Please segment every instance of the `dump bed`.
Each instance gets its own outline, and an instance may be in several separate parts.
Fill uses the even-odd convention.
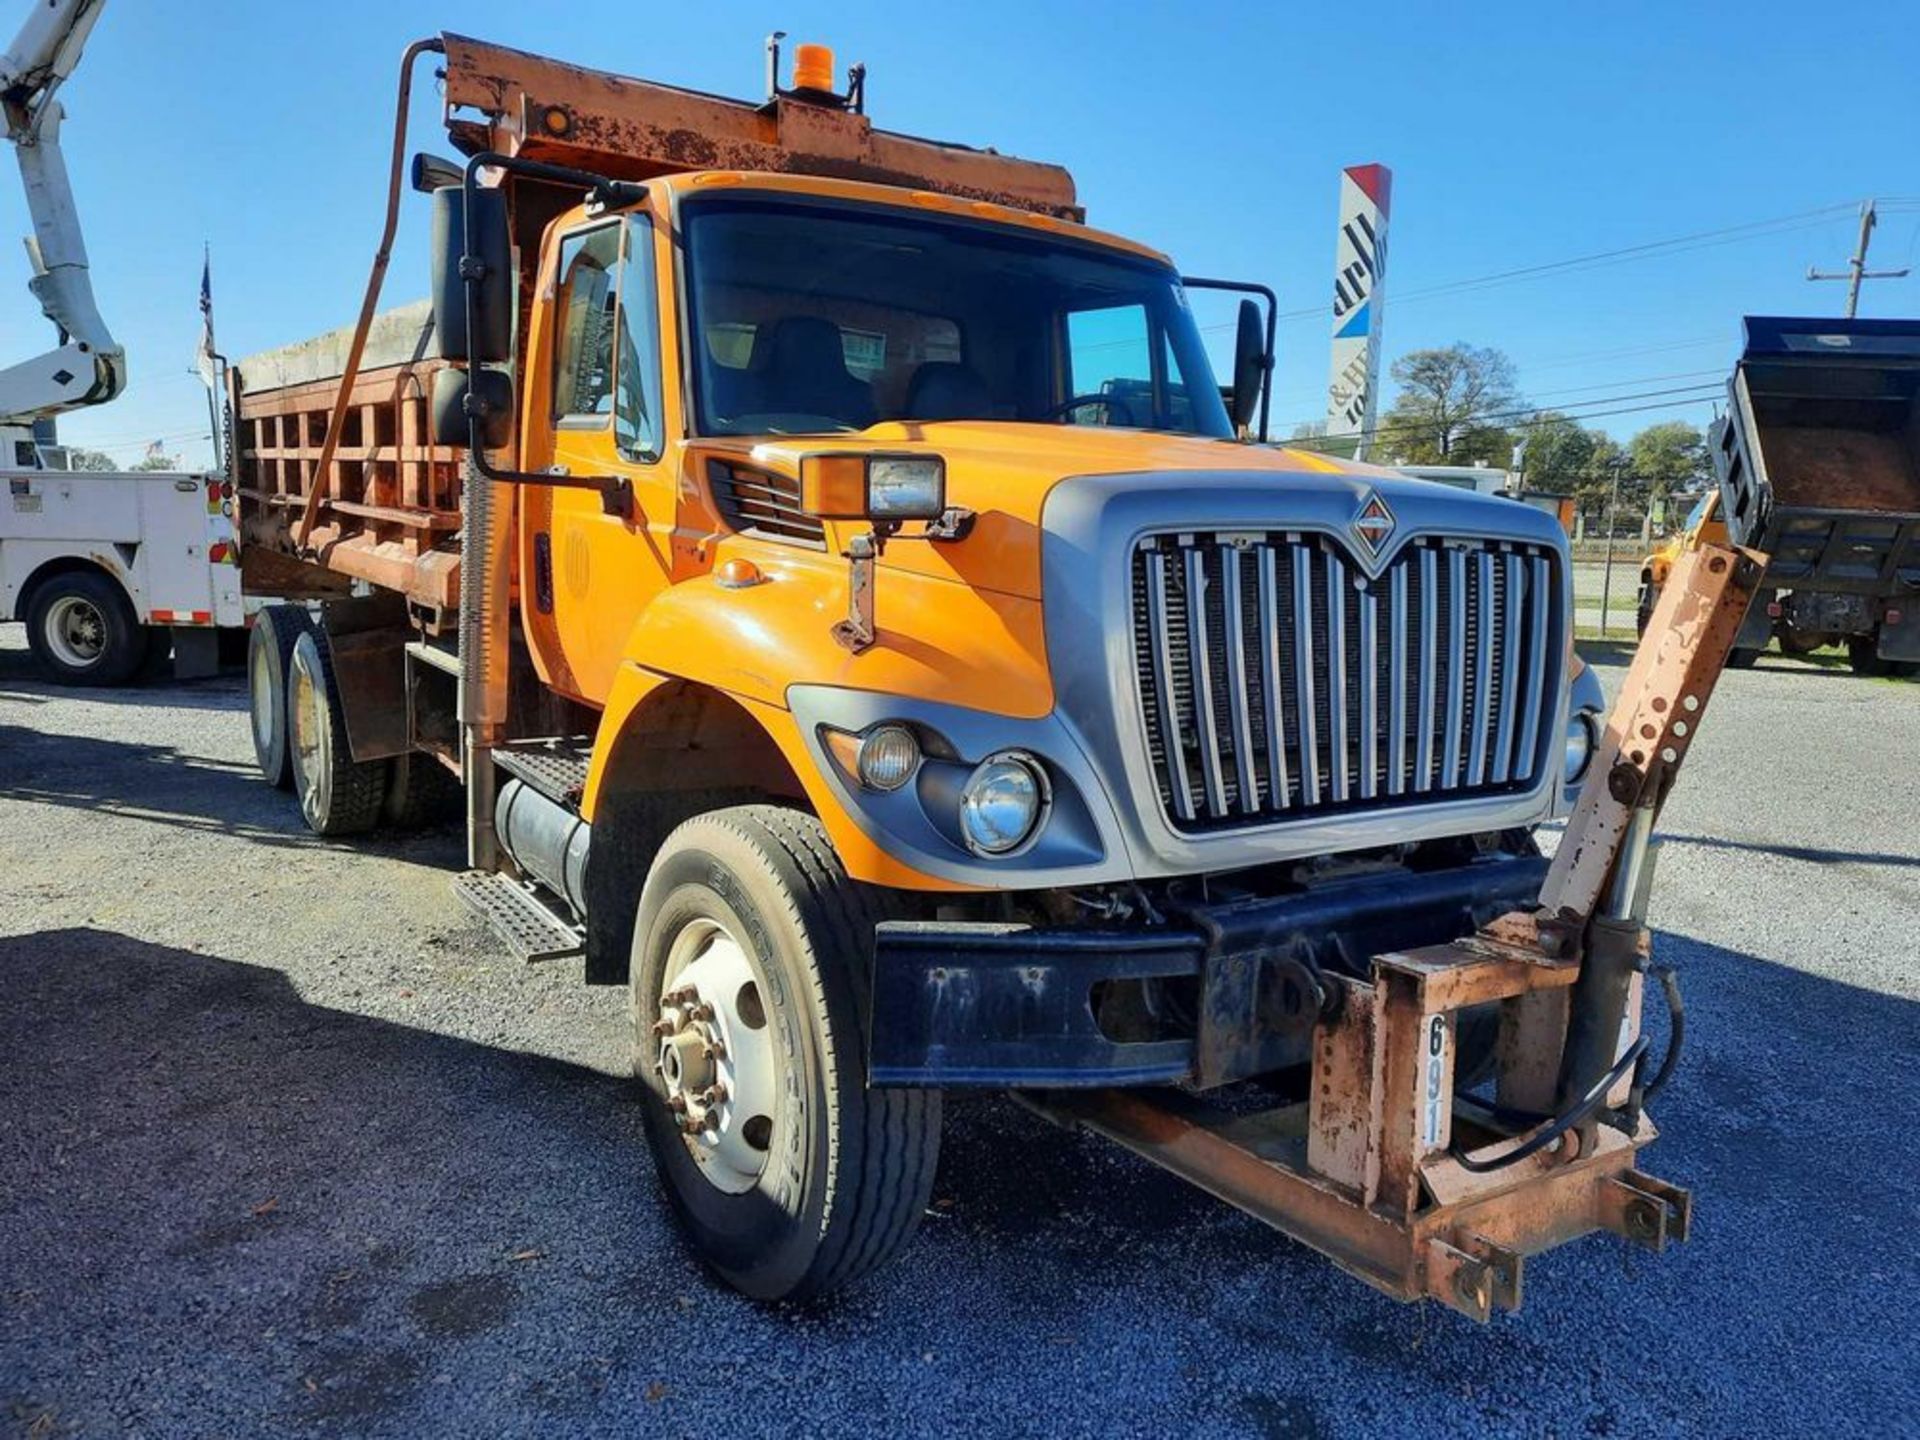
[[[460,450],[431,444],[428,405],[433,373],[444,366],[435,346],[430,305],[423,301],[375,317],[343,420],[311,542],[329,572],[405,593],[432,629],[448,621],[457,608]],[[293,564],[293,538],[307,503],[351,340],[351,327],[240,360],[230,371],[245,588],[249,594],[305,594],[313,585],[312,567]]]
[[[1767,581],[1776,587],[1889,596],[1920,588],[1920,320],[1748,317],[1743,352],[1729,386],[1729,413],[1713,427],[1712,452],[1731,538],[1771,555]]]

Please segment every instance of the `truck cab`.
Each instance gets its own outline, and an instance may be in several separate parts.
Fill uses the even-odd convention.
[[[850,182],[699,172],[650,183],[644,202],[617,212],[574,210],[553,221],[541,245],[519,402],[522,469],[606,478],[630,496],[630,513],[610,512],[603,489],[524,487],[518,507],[519,620],[542,682],[601,715],[581,812],[594,820],[621,768],[621,742],[667,694],[725,696],[772,744],[765,759],[820,817],[854,879],[934,890],[1122,883],[1325,854],[1337,832],[1420,839],[1524,827],[1550,815],[1564,788],[1567,668],[1561,539],[1549,516],[1321,457],[1238,443],[1173,264],[1150,249],[1093,230]],[[1033,829],[996,837],[964,802],[966,765],[1012,748],[1032,766]],[[864,784],[859,751],[874,730],[915,736],[912,785]]]

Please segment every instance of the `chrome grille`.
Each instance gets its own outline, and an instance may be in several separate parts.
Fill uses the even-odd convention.
[[[1553,551],[1543,546],[1501,541],[1418,540],[1403,546],[1379,577],[1370,580],[1336,544],[1313,534],[1238,531],[1157,536],[1141,541],[1132,558],[1133,629],[1138,687],[1152,766],[1168,820],[1183,833],[1211,832],[1356,810],[1530,791],[1555,748],[1548,732],[1561,679],[1564,632]]]

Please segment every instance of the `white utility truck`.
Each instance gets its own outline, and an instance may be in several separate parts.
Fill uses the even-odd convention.
[[[74,68],[105,0],[35,0],[17,36],[0,56],[0,114],[19,165],[34,231],[25,244],[34,273],[29,287],[59,336],[52,351],[0,369],[0,481],[9,493],[0,508],[0,620],[24,620],[31,649],[56,679],[72,683],[117,684],[133,678],[152,655],[171,646],[176,675],[205,675],[218,666],[218,628],[243,625],[232,486],[218,474],[89,472],[53,467],[58,448],[46,443],[55,416],[112,400],[126,385],[125,354],[107,329],[94,300],[84,242],[59,143],[64,111],[55,94]]]

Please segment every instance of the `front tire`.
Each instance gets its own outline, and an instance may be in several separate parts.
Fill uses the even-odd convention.
[[[647,1130],[669,1200],[699,1256],[732,1286],[757,1300],[808,1300],[857,1281],[899,1249],[911,1235],[929,1199],[937,1159],[941,1101],[938,1091],[871,1088],[865,1084],[862,1018],[874,926],[883,916],[884,893],[847,878],[817,818],[757,804],[709,812],[682,824],[663,842],[639,899],[630,976],[637,1074],[643,1083]]]
[[[381,816],[388,789],[387,761],[358,762],[352,758],[325,632],[311,628],[296,639],[289,667],[287,705],[294,789],[309,828],[324,837],[358,833],[372,829]]]
[[[115,686],[131,680],[147,659],[148,628],[140,623],[121,585],[106,575],[86,569],[51,576],[35,587],[26,612],[28,645],[40,664],[62,683],[87,686]]]

